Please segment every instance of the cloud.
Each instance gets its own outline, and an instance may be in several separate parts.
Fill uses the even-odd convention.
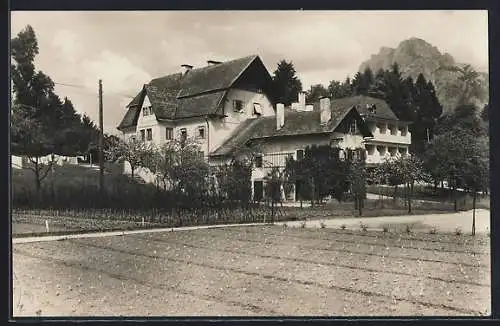
[[[11,13],[11,34],[15,34],[29,23],[35,28],[41,52],[35,63],[37,67],[59,82],[86,85],[86,90],[66,87],[60,88],[60,96],[68,95],[79,109],[91,112],[93,116],[96,111],[98,78],[102,78],[107,112],[105,124],[112,125],[119,122],[130,99],[111,95],[117,93],[134,96],[143,84],[153,78],[180,71],[180,64],[191,64],[196,67],[206,65],[206,60],[213,59],[222,61],[250,54],[259,54],[272,74],[279,60],[285,59],[294,63],[299,77],[307,89],[310,84],[322,83],[327,85],[330,80],[343,80],[357,71],[359,65],[383,46],[396,47],[400,41],[413,36],[419,37],[438,47],[440,51],[452,54],[458,62],[467,62],[483,67],[488,65],[487,11],[245,11],[193,11],[67,12],[31,12],[25,11]]]
[[[149,82],[152,78],[150,74],[134,64],[126,57],[113,52],[109,50],[104,50],[97,58],[84,60],[82,64],[82,71],[84,71],[84,84],[89,87],[96,87],[99,79],[103,79],[103,92],[109,91],[115,93],[120,93],[133,96],[141,85]]]
[[[64,29],[57,32],[53,37],[52,44],[68,62],[76,62],[84,49],[84,45],[81,41],[76,34],[68,30]]]

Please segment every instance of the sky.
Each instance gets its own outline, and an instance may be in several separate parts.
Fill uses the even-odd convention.
[[[37,36],[40,52],[35,61],[36,68],[49,75],[56,83],[56,92],[61,98],[68,97],[79,113],[85,113],[96,122],[98,121],[98,80],[102,79],[103,86],[104,130],[108,133],[117,133],[116,127],[125,113],[125,107],[141,88],[153,78],[181,71],[181,64],[190,64],[196,67],[205,66],[207,60],[224,61],[258,53],[271,75],[281,59],[292,61],[305,89],[318,82],[327,85],[332,80],[342,80],[356,73],[361,63],[377,53],[381,47],[396,47],[402,41],[411,37],[418,37],[437,47],[442,53],[448,52],[459,62],[469,63],[483,72],[488,70],[488,24],[486,11],[442,11],[174,11],[129,12],[125,11],[71,11],[20,11],[11,13],[11,38],[28,25],[33,27]],[[65,86],[59,84],[75,85],[80,87]]]

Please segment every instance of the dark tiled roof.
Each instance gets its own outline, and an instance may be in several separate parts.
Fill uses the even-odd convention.
[[[182,98],[178,99],[178,106],[177,111],[175,117],[177,119],[189,117],[200,116],[217,113],[213,108],[219,108],[219,104],[221,103],[226,91],[220,91],[218,92],[208,93],[192,97]]]
[[[267,118],[259,118],[257,119],[248,119],[239,124],[236,128],[230,135],[224,143],[211,154],[213,156],[223,156],[231,154],[235,150],[239,148],[245,144],[249,139],[253,131],[256,126],[260,125],[261,121]]]
[[[142,96],[143,95],[143,91],[141,88],[141,90],[135,97],[127,106],[127,108],[134,106],[140,105]]]
[[[383,119],[398,120],[398,119],[387,103],[384,100],[376,98],[360,95],[355,96],[331,100],[332,109],[346,107],[351,107],[355,106],[359,113],[363,116],[374,116],[372,117]],[[367,105],[376,105],[376,113],[374,114],[370,113],[367,108]]]
[[[139,114],[140,108],[136,106],[135,106],[128,108],[127,113],[126,111],[125,115],[117,128],[119,130],[121,130],[128,127],[134,126]]]
[[[271,116],[248,120],[239,125],[236,129],[230,136],[227,141],[223,144],[210,155],[215,156],[223,156],[232,154],[234,150],[242,146],[248,141],[265,138],[287,136],[294,136],[333,132],[340,124],[349,112],[353,111],[353,107],[333,108],[330,121],[325,126],[320,123],[320,111],[297,111],[285,110],[285,125],[279,130],[276,129],[276,116]]]
[[[222,63],[191,70],[182,81],[182,87],[178,95],[179,98],[191,96],[202,93],[229,88],[241,73],[249,66],[251,62],[257,58],[256,54],[242,58]]]
[[[137,107],[142,103],[143,99],[146,94],[151,102],[154,113],[158,119],[176,119],[220,113],[219,107],[226,92],[231,86],[245,70],[259,56],[254,55],[201,68],[193,69],[184,75],[180,73],[173,74],[151,80],[137,95],[127,106],[128,110],[117,129],[134,126],[137,122],[139,112]]]

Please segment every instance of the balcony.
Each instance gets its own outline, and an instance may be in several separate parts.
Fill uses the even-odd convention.
[[[392,158],[396,158],[409,155],[407,147],[399,147],[389,146],[389,147],[381,145],[374,145],[366,144],[366,164],[378,164],[382,163],[387,160]]]
[[[406,126],[401,126],[398,128],[395,126],[379,124],[371,124],[370,129],[373,135],[373,139],[369,140],[368,143],[373,142],[384,142],[391,143],[404,144],[408,145],[411,144],[411,133],[408,131]]]

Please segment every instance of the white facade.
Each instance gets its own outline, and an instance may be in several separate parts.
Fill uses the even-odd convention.
[[[249,119],[259,119],[259,117],[272,116],[277,117],[270,99],[262,93],[239,89],[230,89],[226,94],[223,106],[224,117],[197,117],[182,119],[174,121],[158,121],[151,109],[151,105],[146,95],[139,115],[137,126],[124,131],[124,138],[135,135],[147,142],[161,145],[173,138],[178,140],[182,137],[196,140],[205,158],[227,141],[239,125]],[[282,137],[273,137],[265,139],[260,146],[262,153],[262,163],[252,169],[252,194],[254,194],[255,183],[264,183],[266,178],[273,167],[278,167],[281,171],[285,167],[286,157],[291,156],[296,160],[298,152],[312,145],[328,145],[333,140],[338,140],[336,146],[346,149],[366,148],[366,162],[374,164],[381,163],[388,157],[407,154],[412,139],[406,123],[395,121],[366,121],[368,127],[373,135],[372,139],[364,139],[358,130],[354,133],[343,133],[339,132]],[[306,106],[304,96],[300,93],[298,102],[291,106],[299,111],[310,111],[312,106]],[[135,173],[147,182],[154,182],[155,178],[150,172],[139,168]],[[210,158],[210,164],[216,164],[224,163],[228,158]],[[295,191],[285,195],[287,199],[295,200]],[[130,174],[130,166],[125,163],[124,171]],[[280,128],[282,123],[277,120],[276,128]]]
[[[124,139],[134,136],[141,138],[144,133],[144,141],[160,146],[168,141],[170,136],[177,140],[181,139],[183,132],[188,139],[195,140],[199,145],[205,159],[207,159],[208,155],[222,145],[239,125],[243,122],[249,119],[255,119],[261,116],[270,116],[275,115],[272,103],[266,95],[261,93],[238,89],[230,89],[226,95],[223,110],[226,117],[222,118],[210,118],[200,117],[188,118],[176,121],[158,121],[154,113],[148,111],[151,106],[149,99],[146,95],[137,122],[137,126],[123,131],[123,135]],[[143,169],[139,169],[133,173],[145,180],[149,182],[153,182],[155,178],[150,172]],[[125,162],[124,169],[124,173],[131,174],[130,165]],[[241,110],[235,110],[235,101],[241,101]],[[211,163],[222,163],[222,160],[218,159]],[[256,109],[261,114],[256,114]],[[146,109],[146,115],[143,113]],[[149,139],[148,132],[151,136]]]
[[[224,112],[227,118],[219,119],[212,119],[210,122],[210,153],[216,149],[226,141],[233,131],[237,128],[239,124],[249,119],[254,119],[259,117],[254,114],[255,104],[260,105],[261,112],[260,116],[275,116],[273,105],[267,96],[263,94],[239,89],[231,89],[226,96],[226,101],[224,107]],[[236,100],[242,101],[242,110],[238,112],[235,111],[234,102]]]
[[[261,111],[260,116],[270,116],[275,114],[272,104],[267,96],[261,93],[252,92],[245,90],[235,89],[231,89],[226,96],[224,107],[225,118],[213,118],[207,119],[203,117],[188,118],[176,121],[158,121],[153,113],[144,115],[144,110],[150,107],[150,103],[146,95],[140,112],[136,128],[131,128],[123,132],[125,138],[135,135],[141,138],[141,130],[144,130],[145,141],[160,145],[165,143],[169,140],[167,137],[167,129],[171,129],[173,138],[177,140],[181,138],[181,132],[185,132],[187,138],[196,140],[205,156],[216,149],[225,142],[238,125],[248,119],[259,118],[254,113],[256,103]],[[234,100],[242,101],[242,110],[237,112],[234,110]],[[151,141],[148,137],[148,129],[151,129]],[[205,130],[200,133],[200,129]]]
[[[398,157],[402,155],[409,155],[409,147],[411,143],[411,134],[408,129],[408,124],[406,123],[395,121],[372,121],[368,120],[366,123],[375,138],[365,141],[366,157],[366,163],[371,164],[379,164],[391,157]]]
[[[24,166],[23,157],[19,156],[11,155],[11,167],[15,169],[22,169]]]

